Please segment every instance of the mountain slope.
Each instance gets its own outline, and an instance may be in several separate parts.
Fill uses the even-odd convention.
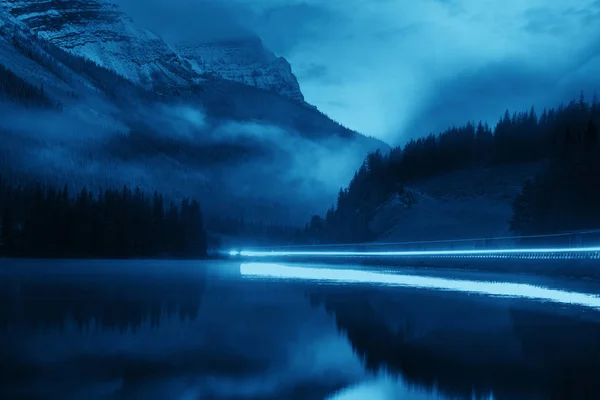
[[[405,195],[397,195],[379,208],[370,224],[371,229],[376,233],[378,242],[427,241],[458,239],[473,239],[489,237],[510,237],[509,222],[512,215],[512,204],[527,179],[533,178],[543,165],[541,161],[450,172],[420,182],[416,182],[407,187]],[[477,240],[461,242],[462,247],[470,247],[475,245]],[[411,202],[406,201],[407,196],[411,196]],[[441,244],[431,244],[435,247]]]
[[[0,64],[41,91],[54,102],[59,103],[62,111],[43,111],[1,104],[3,114],[10,116],[0,121],[1,146],[0,171],[22,179],[37,177],[56,184],[69,182],[75,186],[112,187],[116,185],[138,185],[147,191],[157,189],[178,198],[192,196],[203,198],[206,208],[226,214],[281,221],[302,221],[333,199],[338,188],[349,179],[368,151],[387,147],[384,143],[344,128],[301,100],[299,89],[291,71],[292,84],[279,86],[277,75],[250,86],[242,78],[261,63],[237,62],[235,68],[222,64],[232,75],[225,79],[215,72],[199,74],[189,61],[155,36],[136,27],[131,20],[111,6],[97,0],[63,1],[59,11],[38,0],[24,1],[2,0],[0,10]],[[279,62],[267,54],[264,59]],[[235,69],[241,65],[251,65],[246,69]]]
[[[219,77],[278,93],[301,102],[305,101],[288,62],[265,49],[259,38],[249,38],[232,41],[205,43],[175,43],[176,50],[160,38],[147,30],[139,27],[114,4],[101,0],[69,0],[57,2],[42,0],[1,0],[0,4],[13,16],[27,26],[38,36],[63,49],[91,60],[138,84],[148,87],[153,87],[160,83],[185,87],[192,82],[202,83],[207,73],[218,75]]]
[[[571,237],[562,233],[596,229],[593,223],[595,177],[596,161],[600,152],[598,145],[598,127],[600,123],[600,106],[595,95],[589,104],[581,94],[579,101],[573,100],[537,114],[533,107],[526,111],[511,113],[507,110],[492,129],[488,124],[467,122],[464,126],[450,128],[440,134],[414,139],[384,155],[377,153],[371,154],[344,190],[340,191],[336,207],[329,209],[323,218],[316,217],[311,220],[309,232],[319,241],[340,242],[362,242],[376,240],[380,242],[401,242],[430,241],[429,246],[438,249],[443,244],[431,242],[446,240],[445,246],[459,245],[458,239],[479,239],[461,241],[460,246],[497,246],[485,237],[559,234],[552,239],[555,243]],[[525,185],[532,177],[535,183]],[[584,180],[574,181],[582,175]]]
[[[209,73],[215,74],[225,79],[242,83],[248,85],[275,92],[303,103],[304,98],[297,80],[292,72],[290,64],[283,57],[278,57],[263,47],[262,43],[258,37],[234,40],[217,42],[206,42],[194,43],[188,42],[175,44],[178,53],[187,60],[195,71],[202,74]]]
[[[110,69],[132,81],[144,85],[150,85],[153,80],[164,79],[175,84],[185,84],[193,77],[183,64],[183,60],[162,40],[148,31],[137,27],[129,17],[119,11],[116,5],[98,0],[78,0],[54,2],[42,0],[2,0],[1,4],[17,19],[25,24],[38,36],[61,48],[82,56]]]

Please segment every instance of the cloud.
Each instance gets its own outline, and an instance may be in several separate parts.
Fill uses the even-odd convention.
[[[58,186],[66,184],[77,190],[84,186],[94,190],[125,185],[137,186],[148,192],[157,190],[174,199],[186,196],[200,198],[209,212],[236,216],[240,213],[278,223],[303,224],[309,217],[335,201],[339,188],[346,184],[359,167],[366,150],[356,143],[334,137],[313,141],[294,130],[267,123],[209,118],[202,109],[190,104],[160,104],[123,110],[123,119],[90,117],[83,109],[68,109],[60,113],[25,109],[0,103],[0,111],[11,117],[1,119],[0,173],[10,172],[16,167],[25,175]],[[244,211],[242,207],[264,207],[264,210]],[[289,202],[302,197],[302,202],[291,208]]]
[[[296,207],[304,212],[316,213],[322,204],[329,204],[334,201],[340,187],[345,186],[360,165],[358,161],[364,156],[364,149],[335,137],[316,142],[310,141],[293,131],[283,129],[277,126],[259,123],[243,123],[230,121],[221,123],[212,133],[212,139],[221,143],[253,140],[272,150],[268,158],[261,158],[245,165],[243,171],[235,167],[227,174],[229,183],[234,189],[234,194],[242,196],[256,194],[256,184],[265,176],[270,176],[273,181],[279,184],[261,187],[261,194],[285,202],[299,195],[303,197],[303,204]]]
[[[417,2],[409,0],[244,0],[201,1],[184,0],[151,0],[151,4],[165,4],[192,19],[199,15],[205,20],[218,18],[221,31],[236,27],[257,33],[268,48],[287,58],[298,76],[305,98],[330,116],[353,129],[394,142],[401,142],[413,135],[412,125],[414,121],[428,118],[427,110],[434,107],[451,109],[444,121],[460,124],[471,118],[477,119],[500,114],[507,107],[524,103],[500,85],[493,85],[483,94],[477,95],[465,109],[455,107],[455,97],[462,92],[473,92],[472,87],[486,83],[494,69],[505,78],[512,75],[518,81],[523,74],[529,74],[532,80],[539,74],[548,85],[526,83],[527,93],[519,90],[524,100],[537,99],[556,103],[564,100],[564,92],[576,97],[580,89],[595,90],[590,87],[553,87],[551,81],[558,82],[573,71],[578,70],[598,53],[600,34],[600,3],[596,0],[506,0],[501,2],[473,0],[425,0]],[[197,23],[197,28],[205,37],[215,24]],[[581,71],[576,84],[587,83]],[[141,0],[122,0],[126,3],[142,4]],[[188,3],[194,3],[196,14],[190,11]],[[592,86],[596,84],[593,75],[588,75]],[[488,77],[480,81],[482,74]]]
[[[319,4],[310,4],[306,2],[291,3],[289,4],[280,4],[267,8],[263,11],[257,11],[250,25],[263,37],[269,42],[269,46],[274,52],[288,54],[304,43],[322,39],[322,31],[324,27],[332,25],[340,25],[344,23],[344,17]],[[292,33],[287,35],[282,35],[283,30]]]
[[[551,98],[560,97],[553,91],[548,97],[548,88],[558,88],[559,74],[553,71],[545,71],[541,72],[517,60],[507,60],[487,64],[478,69],[468,70],[444,80],[440,80],[436,89],[436,95],[430,97],[429,101],[420,108],[416,109],[412,120],[407,120],[405,131],[408,137],[421,136],[442,131],[453,125],[463,124],[469,121],[487,121],[494,124],[506,108],[513,110],[525,110],[535,104],[544,107],[555,106]],[[462,116],[458,121],[456,115]]]
[[[328,69],[325,65],[319,64],[311,63],[306,66],[302,74],[297,74],[298,78],[311,79],[321,79],[329,76]]]
[[[118,0],[118,4],[122,10],[133,17],[136,22],[170,40],[190,39],[203,41],[222,40],[240,37],[245,37],[252,34],[244,25],[237,21],[241,8],[225,2],[196,0]]]

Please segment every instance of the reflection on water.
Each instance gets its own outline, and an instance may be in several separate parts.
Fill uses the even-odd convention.
[[[406,399],[415,400],[426,400],[438,398],[445,398],[445,396],[434,388],[427,391],[421,390],[415,390],[408,384],[401,379],[393,378],[386,376],[380,376],[380,377],[353,385],[343,389],[331,396],[330,400],[363,400],[367,399],[388,400]],[[486,395],[465,397],[470,399],[475,398],[490,400],[494,399],[493,392]],[[402,393],[405,396],[399,397]]]
[[[519,399],[600,399],[596,374],[600,366],[600,314],[592,305],[595,297],[584,293],[564,297],[566,292],[533,286],[374,273],[366,270],[341,273],[337,270],[256,264],[145,262],[83,262],[68,268],[52,262],[26,267],[14,261],[0,261],[0,371],[0,398],[113,399],[416,399],[452,398]],[[507,296],[512,298],[488,298],[459,292]],[[527,302],[522,297],[563,304]],[[289,279],[243,279],[248,277]],[[312,280],[299,282],[308,275]]]
[[[270,263],[242,263],[240,267],[241,276],[283,279],[289,279],[336,282],[341,283],[355,283],[410,287],[413,288],[443,290],[482,294],[495,296],[516,297],[582,306],[600,309],[600,296],[596,295],[547,288],[526,284],[519,284],[504,282],[492,282],[468,280],[449,279],[377,272],[361,270],[301,267]]]
[[[143,276],[123,277],[108,275],[103,277],[90,279],[44,280],[14,283],[2,293],[4,309],[0,317],[0,327],[8,328],[15,325],[36,329],[55,327],[63,330],[66,325],[73,326],[80,330],[87,329],[118,330],[123,333],[128,330],[135,331],[145,323],[151,327],[158,326],[162,318],[170,318],[177,314],[182,321],[194,319],[197,314],[205,284],[205,280],[183,280],[165,276],[160,280]]]

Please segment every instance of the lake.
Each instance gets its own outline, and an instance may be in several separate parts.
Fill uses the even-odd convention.
[[[467,272],[423,270],[416,268],[378,269],[362,266],[250,263],[226,261],[64,261],[0,260],[0,370],[0,399],[330,399],[343,400],[368,399],[600,399],[600,299],[598,282]]]

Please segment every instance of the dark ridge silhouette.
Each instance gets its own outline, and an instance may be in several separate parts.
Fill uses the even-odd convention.
[[[179,205],[165,203],[162,194],[155,192],[151,197],[137,188],[132,190],[126,186],[121,190],[112,189],[101,191],[96,195],[84,188],[74,197],[70,195],[66,186],[61,190],[40,185],[33,187],[15,186],[3,181],[0,176],[0,255],[13,257],[58,258],[74,257],[85,258],[121,258],[162,256],[192,258],[205,257],[207,253],[207,241],[202,212],[198,200],[183,199]]]
[[[384,370],[401,376],[410,383],[425,390],[434,390],[452,398],[483,398],[493,392],[496,399],[536,398],[553,399],[597,399],[600,395],[600,386],[596,378],[596,372],[600,366],[600,325],[573,317],[515,308],[509,310],[511,328],[502,332],[477,330],[478,320],[471,321],[475,329],[475,336],[460,333],[442,332],[437,335],[414,338],[412,332],[419,319],[427,320],[427,316],[407,317],[406,321],[396,321],[396,329],[380,314],[387,308],[381,304],[375,309],[368,299],[369,292],[353,292],[352,296],[333,293],[329,289],[318,291],[311,291],[310,300],[313,306],[323,305],[327,311],[334,316],[340,332],[347,336],[355,352],[362,360],[366,368],[374,372]],[[387,305],[397,311],[402,302],[395,299]],[[503,350],[516,345],[517,353],[512,355],[504,354]],[[416,309],[407,303],[406,308]],[[411,297],[411,302],[419,301]]]
[[[374,234],[369,227],[369,223],[377,208],[395,193],[403,194],[403,188],[408,184],[454,170],[527,162],[550,162],[549,170],[526,189],[525,194],[518,200],[517,211],[513,228],[517,232],[529,232],[542,233],[568,226],[573,227],[593,225],[599,226],[598,208],[590,205],[597,203],[598,173],[597,150],[598,146],[597,127],[600,123],[600,107],[595,95],[591,103],[586,102],[582,94],[578,103],[574,100],[557,108],[545,109],[539,116],[532,106],[529,111],[511,114],[508,110],[493,128],[483,123],[469,123],[460,127],[453,127],[439,134],[411,140],[405,145],[394,148],[388,155],[378,151],[369,154],[347,187],[340,190],[337,203],[327,211],[324,217],[314,216],[307,224],[305,230],[313,242],[336,243],[364,242],[374,239]],[[561,190],[560,198],[569,197],[561,204],[563,217],[556,220],[552,226],[542,226],[528,225],[530,216],[523,211],[532,200],[534,188],[541,188],[539,198],[546,200]],[[592,216],[586,224],[568,215],[573,212],[584,215],[588,212]],[[554,204],[550,209],[540,212],[539,220],[558,210]],[[582,174],[581,180],[567,185],[566,181]],[[565,170],[566,163],[572,166]]]

